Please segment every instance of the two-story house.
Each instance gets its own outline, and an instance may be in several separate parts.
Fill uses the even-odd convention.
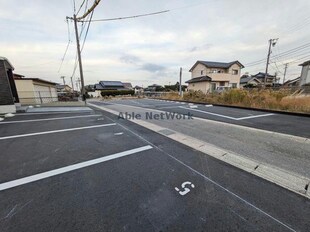
[[[224,87],[239,88],[240,81],[240,77],[241,69],[245,67],[238,61],[235,61],[227,63],[222,62],[202,61],[197,61],[189,71],[192,76],[190,80],[186,81],[188,84],[188,90],[193,90],[195,91],[200,90],[205,93],[213,92],[218,87],[222,86]]]

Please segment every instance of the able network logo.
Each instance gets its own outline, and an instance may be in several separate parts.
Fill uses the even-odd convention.
[[[118,119],[137,120],[193,120],[193,113],[192,115],[189,111],[187,114],[180,114],[173,112],[166,112],[158,113],[150,112],[146,112],[142,114],[133,112],[120,112],[118,116]]]

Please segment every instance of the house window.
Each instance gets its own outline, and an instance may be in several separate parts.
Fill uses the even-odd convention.
[[[216,83],[211,83],[211,92],[213,92],[216,88]]]
[[[232,85],[232,88],[237,88],[237,83],[232,83],[231,87]]]
[[[238,70],[233,69],[232,72],[233,70],[233,75],[238,75]]]
[[[201,75],[203,75],[203,70],[201,70]]]
[[[225,82],[223,81],[221,81],[220,84],[220,86],[225,86]]]

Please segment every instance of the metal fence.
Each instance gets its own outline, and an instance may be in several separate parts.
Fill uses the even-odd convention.
[[[78,101],[78,95],[75,93],[60,92],[42,91],[19,91],[18,94],[20,103],[24,105],[28,105],[43,104],[54,102],[73,101]]]

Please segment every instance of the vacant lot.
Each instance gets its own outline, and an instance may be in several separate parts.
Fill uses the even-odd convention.
[[[310,113],[310,95],[295,96],[291,96],[290,92],[286,90],[276,90],[278,91],[270,90],[249,90],[233,89],[220,94],[205,94],[199,91],[192,91],[185,93],[183,97],[181,97],[175,92],[167,94],[162,98],[173,100],[186,100],[199,102],[213,104],[221,104],[237,106],[250,107],[262,109],[269,109],[287,111],[291,112],[295,112]]]

